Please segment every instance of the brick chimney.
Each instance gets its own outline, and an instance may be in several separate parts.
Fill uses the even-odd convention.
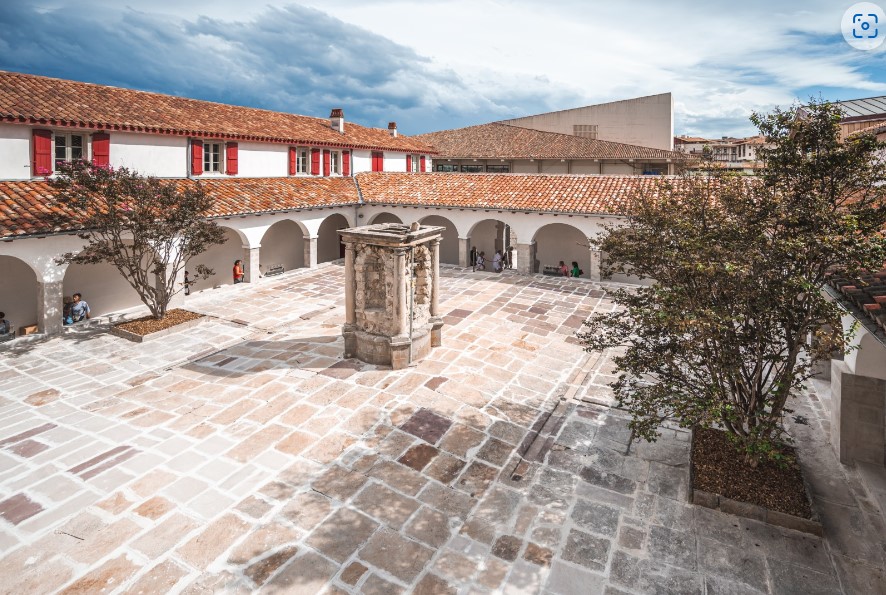
[[[392,137],[396,138],[398,135],[396,122],[389,122],[388,127],[389,132]]]
[[[344,133],[344,122],[343,109],[339,108],[332,108],[330,116],[330,125],[332,129],[340,133]]]

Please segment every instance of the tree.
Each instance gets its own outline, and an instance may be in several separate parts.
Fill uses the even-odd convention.
[[[825,299],[820,289],[835,266],[849,270],[879,269],[886,258],[886,242],[882,233],[886,219],[886,169],[881,154],[886,145],[869,135],[840,140],[840,113],[834,105],[813,101],[810,105],[751,118],[772,146],[758,151],[764,168],[756,179],[742,178],[715,168],[708,176],[661,180],[654,189],[634,195],[624,225],[608,228],[597,243],[610,257],[603,274],[630,273],[654,280],[651,286],[614,292],[617,311],[593,316],[580,336],[587,350],[619,349],[614,361],[621,373],[612,386],[619,404],[631,411],[631,427],[640,438],[654,440],[664,418],[675,417],[683,427],[721,427],[728,432],[748,465],[755,466],[765,457],[778,458],[776,446],[786,439],[782,425],[789,398],[797,393],[811,374],[813,363],[846,346],[851,334],[842,331],[840,306]]]
[[[50,181],[63,217],[72,217],[77,228],[85,230],[79,236],[88,242],[81,252],[63,254],[58,263],[96,264],[106,262],[114,265],[133,288],[156,319],[162,319],[173,296],[185,289],[177,280],[189,260],[203,252],[211,245],[225,242],[223,230],[207,217],[214,202],[197,183],[161,180],[154,177],[145,177],[129,169],[98,166],[82,161],[58,164],[59,175]],[[206,279],[214,273],[204,265],[196,265],[192,279]]]

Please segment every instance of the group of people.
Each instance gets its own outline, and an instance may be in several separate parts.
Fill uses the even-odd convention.
[[[558,267],[560,272],[563,276],[577,278],[583,276],[583,270],[579,268],[577,261],[572,261],[572,267],[571,269],[566,265],[564,261],[559,261],[559,265]]]
[[[81,293],[75,293],[70,297],[64,297],[63,314],[63,325],[70,325],[90,318],[90,308],[87,302],[82,299]]]
[[[501,273],[504,268],[511,268],[510,248],[504,253],[500,250],[496,250],[492,260],[493,271]],[[476,247],[472,247],[470,253],[470,259],[473,270],[486,270],[486,259],[484,251],[477,252]]]

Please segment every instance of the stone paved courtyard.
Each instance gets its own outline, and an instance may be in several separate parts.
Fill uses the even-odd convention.
[[[612,308],[600,283],[442,268],[443,346],[413,368],[393,372],[341,358],[342,268],[336,265],[190,296],[186,307],[208,314],[207,321],[157,342],[135,345],[99,329],[76,330],[59,338],[16,343],[0,351],[0,586],[2,593],[249,593],[636,593],[886,593],[886,528],[877,508],[865,498],[853,470],[838,465],[826,441],[829,386],[819,381],[795,408],[810,424],[793,426],[825,530],[824,540],[688,504],[688,433],[670,428],[656,445],[631,443],[625,415],[613,407],[605,383],[613,379],[610,359],[583,353],[572,335],[590,312]]]

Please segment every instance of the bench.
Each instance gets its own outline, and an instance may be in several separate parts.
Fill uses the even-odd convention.
[[[284,268],[282,264],[277,264],[269,267],[264,275],[266,277],[278,275],[284,273]]]
[[[558,276],[562,276],[559,266],[547,265],[543,265],[543,275]]]

